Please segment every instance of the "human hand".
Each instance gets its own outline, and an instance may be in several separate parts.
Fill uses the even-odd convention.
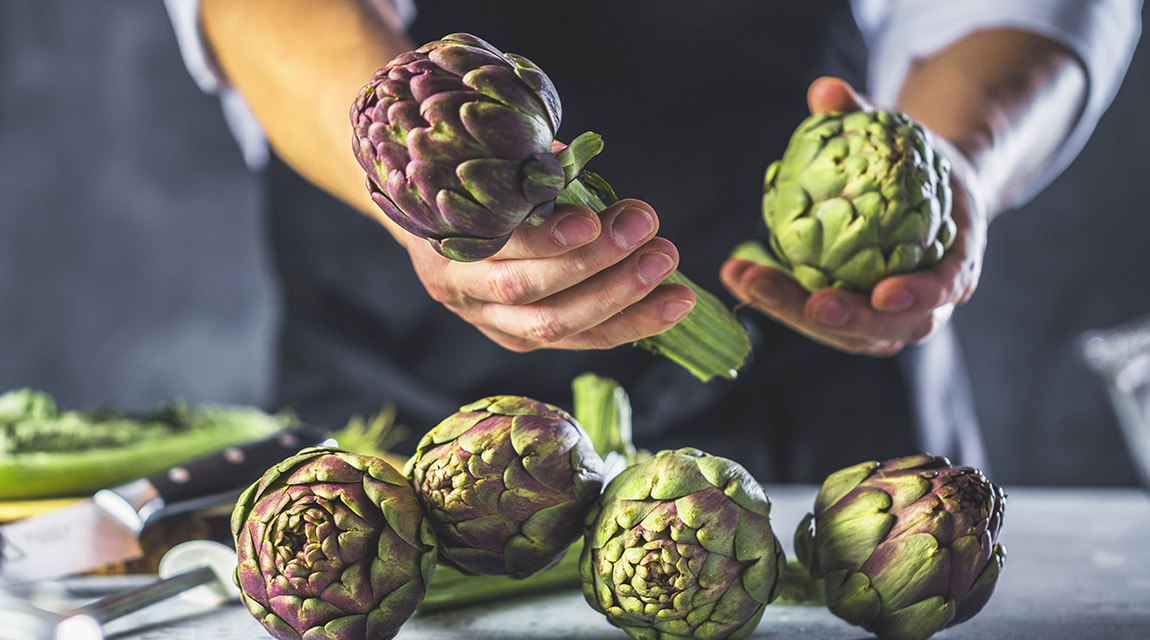
[[[538,227],[520,227],[496,256],[478,262],[458,262],[443,257],[427,243],[413,237],[405,243],[418,276],[431,297],[480,330],[494,342],[512,351],[525,352],[543,348],[574,349],[607,349],[667,331],[693,307],[696,298],[687,285],[659,284],[678,267],[679,254],[672,242],[656,236],[660,220],[654,210],[644,202],[629,199],[617,202],[597,215],[589,208],[558,203],[553,214]]]
[[[967,164],[950,149],[942,150],[952,161],[953,217],[957,227],[956,239],[939,263],[930,269],[891,276],[880,281],[868,296],[828,287],[809,293],[786,274],[774,268],[744,259],[728,259],[721,268],[721,279],[734,295],[782,323],[816,341],[847,352],[879,356],[892,355],[908,344],[924,341],[946,324],[955,306],[968,300],[977,286],[986,244],[987,220],[985,208],[972,193],[974,177],[965,169]],[[851,112],[872,106],[845,82],[834,78],[819,78],[808,90],[808,102],[812,113],[832,111]]]

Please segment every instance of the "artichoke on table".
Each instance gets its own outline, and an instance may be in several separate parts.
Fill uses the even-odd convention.
[[[785,558],[769,522],[770,503],[760,485],[738,463],[693,449],[660,452],[645,461],[630,466],[608,484],[595,511],[589,516],[580,563],[585,600],[635,639],[650,640],[746,638],[754,631],[767,605],[779,595]]]
[[[1005,549],[998,541],[1005,508],[1005,492],[974,468],[953,466],[946,458],[924,454],[877,462],[866,462],[832,473],[821,487],[812,512],[795,531],[795,554],[814,576],[822,577],[829,609],[844,620],[868,629],[884,640],[923,640],[941,629],[966,621],[980,611],[991,596],[1005,557]]]
[[[280,639],[385,640],[394,637],[419,604],[434,573],[437,555],[435,540],[412,489],[402,475],[383,460],[327,447],[308,448],[272,467],[239,498],[230,521],[237,548],[236,580],[243,603],[272,636]]]
[[[883,110],[814,114],[798,125],[781,159],[767,167],[761,211],[770,233],[770,252],[753,240],[738,248],[733,255],[770,264],[792,275],[808,291],[830,286],[866,293],[882,278],[935,265],[953,242],[957,230],[951,212],[950,163],[934,148],[931,134],[903,113]]]
[[[466,573],[524,578],[553,566],[561,560],[569,546],[580,536],[587,511],[600,493],[603,480],[603,463],[585,430],[563,409],[521,396],[493,396],[463,407],[424,435],[404,470],[410,480],[439,541],[440,561]]]
[[[614,193],[601,177],[582,170],[587,161],[604,148],[598,135],[587,132],[575,138],[561,153],[551,153],[563,113],[554,84],[538,66],[522,56],[503,52],[476,36],[459,32],[397,56],[362,88],[352,106],[353,152],[367,176],[367,186],[378,207],[401,228],[428,241],[445,257],[464,262],[494,257],[521,225],[538,225],[552,214],[556,202],[578,203],[600,212],[615,200]],[[688,285],[696,293],[696,307],[669,331],[640,340],[638,345],[676,361],[702,380],[734,377],[751,350],[749,335],[730,310],[676,270],[664,282]]]

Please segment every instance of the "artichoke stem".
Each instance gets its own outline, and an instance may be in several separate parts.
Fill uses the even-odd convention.
[[[626,391],[614,380],[591,373],[578,375],[572,382],[574,416],[589,434],[596,452],[605,458],[611,451],[620,454],[628,466],[637,461],[637,451],[632,440],[631,405]]]
[[[734,380],[751,350],[750,336],[733,312],[716,297],[694,283],[677,270],[665,279],[664,283],[686,284],[696,295],[696,306],[674,326],[662,333],[639,340],[636,345],[654,353],[662,355],[681,365],[705,383],[716,376]],[[584,171],[557,196],[556,202],[583,205],[599,213],[616,200],[609,186],[597,175]]]

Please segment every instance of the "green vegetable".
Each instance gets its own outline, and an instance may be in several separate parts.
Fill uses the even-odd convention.
[[[239,498],[230,521],[237,548],[236,582],[249,612],[274,636],[281,639],[384,640],[394,637],[419,604],[434,573],[437,554],[434,536],[406,479],[383,460],[327,447],[306,449],[271,468]]]
[[[879,462],[866,462],[833,473],[825,480],[817,497],[813,513],[806,517],[795,533],[796,554],[812,575],[824,579],[825,597],[830,610],[848,622],[862,626],[884,640],[923,640],[936,632],[969,619],[982,609],[992,594],[1006,553],[998,540],[1006,501],[1003,490],[974,468],[952,466],[946,458],[924,454]]]
[[[465,406],[426,433],[404,469],[424,507],[439,542],[441,562],[467,573],[523,578],[555,565],[580,533],[587,510],[598,495],[602,485],[603,464],[586,432],[568,413],[552,405],[519,396],[493,396]]]
[[[950,164],[933,148],[929,134],[904,114],[890,111],[861,111],[846,114],[826,113],[811,115],[799,125],[782,157],[767,168],[762,206],[764,219],[770,231],[770,252],[753,244],[741,247],[735,255],[771,265],[789,273],[810,292],[829,285],[866,293],[882,278],[931,266],[940,260],[955,238],[956,228],[951,215]]]
[[[165,470],[175,465],[227,447],[265,438],[294,424],[295,418],[287,414],[271,415],[250,407],[222,405],[190,406],[181,402],[173,402],[143,416],[130,416],[111,409],[59,411],[50,394],[30,389],[18,389],[0,396],[0,499],[22,499],[82,495]]]
[[[630,466],[609,483],[589,519],[580,564],[585,600],[635,639],[649,640],[746,638],[754,631],[768,604],[779,595],[785,556],[770,526],[770,503],[760,485],[738,463],[694,449],[658,452],[648,460]]]
[[[456,33],[397,56],[360,91],[351,109],[354,153],[363,169],[374,201],[388,217],[411,234],[427,239],[442,255],[455,260],[480,260],[496,254],[520,225],[537,225],[553,213],[555,202],[578,203],[599,212],[616,199],[604,180],[581,169],[604,146],[598,135],[589,132],[576,137],[564,151],[553,155],[551,150],[563,111],[553,83],[537,65],[519,55],[506,54],[474,35]],[[716,376],[733,378],[750,352],[750,338],[731,310],[676,271],[666,282],[686,284],[696,293],[696,307],[668,332],[639,341],[639,345],[676,361],[704,381]]]

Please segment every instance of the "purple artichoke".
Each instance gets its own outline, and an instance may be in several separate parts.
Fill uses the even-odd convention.
[[[425,509],[440,546],[440,561],[466,573],[523,578],[555,565],[581,533],[585,515],[602,488],[603,464],[584,429],[564,410],[529,398],[496,395],[465,406],[425,434],[405,469]]]
[[[770,524],[770,502],[758,482],[738,463],[693,449],[660,452],[648,460],[630,466],[609,483],[589,519],[580,564],[584,595],[589,604],[633,637],[646,640],[723,639],[739,640],[752,634],[768,604],[778,596],[785,557]]]
[[[281,639],[385,640],[394,637],[422,599],[434,571],[437,555],[434,538],[412,489],[402,475],[382,460],[327,447],[309,448],[271,468],[239,498],[230,521],[239,558],[235,576],[244,604],[274,637]]]
[[[984,607],[990,598],[1005,558],[1005,548],[997,542],[1004,514],[1005,493],[975,468],[953,466],[946,458],[923,454],[879,462],[865,462],[833,473],[825,480],[816,500],[814,513],[807,516],[795,534],[795,548],[801,562],[816,576],[824,577],[827,606],[842,619],[865,628],[884,640],[923,640],[943,628],[968,620]]]
[[[495,254],[521,224],[538,224],[552,213],[555,199],[569,180],[551,149],[561,118],[561,105],[553,83],[534,63],[518,55],[505,54],[480,38],[460,32],[402,54],[376,73],[352,105],[351,118],[355,132],[353,151],[367,174],[369,188],[377,205],[397,224],[414,235],[428,239],[444,256],[458,260],[479,260]]]

